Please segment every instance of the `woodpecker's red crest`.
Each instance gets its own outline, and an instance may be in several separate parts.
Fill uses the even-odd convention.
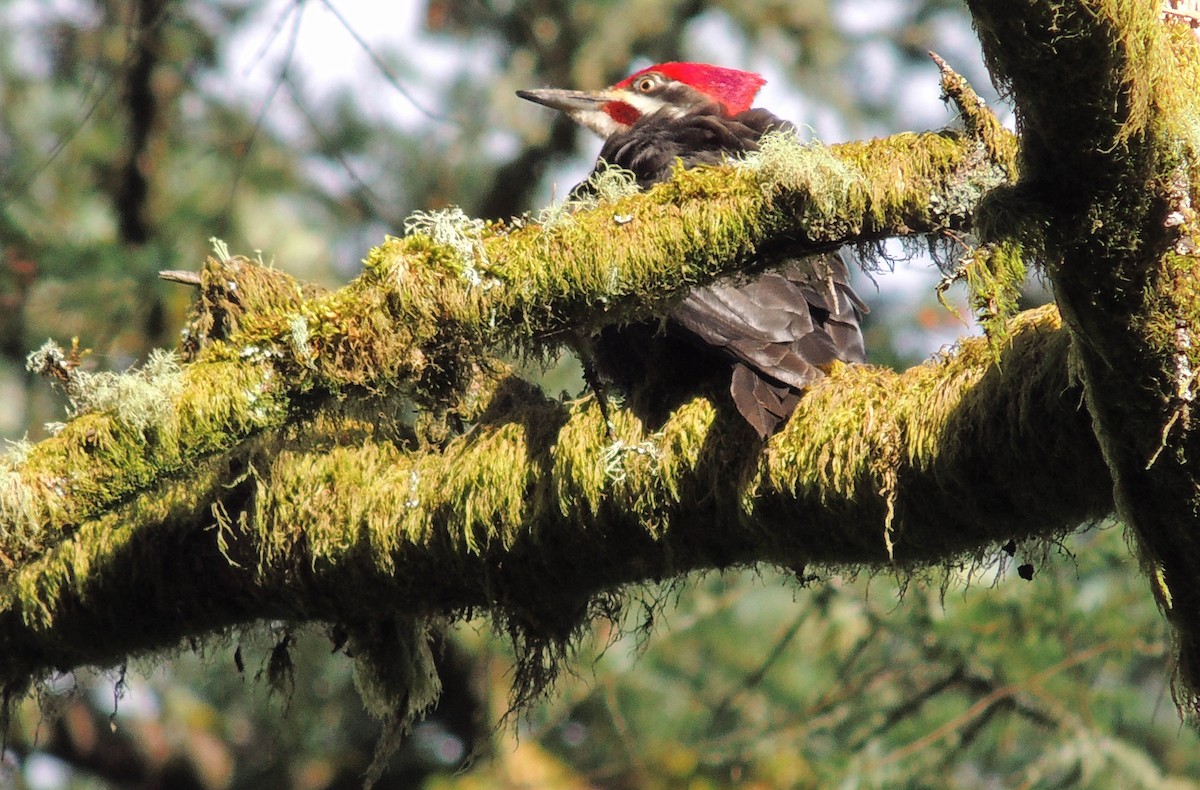
[[[550,89],[518,91],[518,96],[562,111],[577,122],[605,138],[627,130],[643,117],[659,113],[681,115],[700,106],[714,103],[724,106],[726,115],[732,116],[747,110],[765,80],[758,74],[706,64],[670,62],[649,67],[632,74],[609,88],[596,91],[581,91]]]
[[[706,64],[670,62],[649,67],[633,74],[615,85],[612,89],[627,89],[636,86],[641,77],[653,81],[655,74],[689,86],[719,103],[724,104],[729,115],[734,115],[749,109],[753,100],[766,81],[760,74]],[[653,83],[648,82],[646,88],[652,87]]]

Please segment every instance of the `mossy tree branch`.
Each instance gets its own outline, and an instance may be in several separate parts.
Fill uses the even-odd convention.
[[[201,309],[184,342],[191,358],[176,393],[165,393],[149,426],[140,414],[130,415],[126,397],[85,400],[81,414],[57,436],[31,449],[13,480],[16,492],[0,510],[12,522],[0,551],[12,564],[69,534],[74,525],[257,434],[312,417],[329,398],[399,390],[436,409],[452,406],[469,411],[494,348],[517,347],[529,352],[561,342],[567,333],[660,312],[688,287],[734,271],[772,244],[820,250],[848,241],[964,227],[979,196],[1004,179],[1012,164],[990,160],[979,140],[926,133],[826,148],[793,149],[769,167],[680,172],[674,182],[547,227],[534,225],[513,229],[491,226],[461,240],[471,247],[468,256],[423,234],[388,241],[369,255],[364,274],[334,294],[300,285],[282,272],[238,258],[211,259],[202,274]]]
[[[864,402],[886,409],[909,387],[887,371],[843,370],[830,380],[863,396],[833,388],[812,395],[788,441],[759,469],[760,446],[705,403],[694,404],[657,435],[646,436],[621,414],[621,443],[612,444],[592,415],[500,390],[491,348],[537,350],[559,343],[568,333],[661,311],[684,290],[768,256],[772,246],[818,251],[846,242],[969,227],[971,209],[987,190],[1011,177],[1013,164],[978,137],[922,133],[835,147],[786,145],[749,166],[683,172],[660,188],[547,225],[475,227],[439,242],[422,235],[390,240],[371,254],[361,278],[336,293],[323,293],[253,261],[220,255],[203,270],[201,307],[185,341],[188,365],[113,380],[82,377],[69,360],[47,356],[42,365],[66,379],[81,412],[54,438],[36,445],[4,475],[4,569],[0,587],[1,681],[13,684],[51,669],[106,662],[199,634],[263,618],[360,620],[368,616],[335,592],[341,580],[389,591],[392,610],[421,615],[489,605],[532,632],[561,637],[579,622],[590,596],[628,581],[657,578],[697,567],[758,560],[855,564],[880,561],[891,548],[902,563],[942,561],[1011,535],[1055,531],[1105,509],[1088,497],[1032,528],[975,520],[955,537],[925,533],[929,504],[904,495],[906,482],[869,452],[882,447],[890,458],[910,457],[916,481],[935,471],[939,430],[914,413],[897,414],[895,428],[871,438]],[[379,414],[397,413],[406,397],[433,413],[456,410],[481,426],[448,445],[400,425],[380,425]],[[907,380],[923,393],[957,402],[989,366],[966,351]],[[635,534],[648,553],[634,561],[612,545],[613,564],[570,582],[571,555],[610,532]],[[798,515],[821,524],[838,512],[852,516],[852,531],[823,547],[771,533]],[[561,587],[555,598],[578,604],[531,619],[537,591]],[[706,502],[707,517],[685,516],[685,502]],[[496,583],[500,566],[526,581]],[[723,536],[717,526],[732,516],[742,526]],[[1059,399],[1062,387],[1054,384],[1042,395]],[[729,494],[716,506],[709,489]],[[675,523],[692,523],[684,540]],[[715,533],[699,540],[701,522]],[[142,384],[152,395],[130,396]]]
[[[0,616],[0,677],[10,681],[55,668],[118,661],[129,654],[175,645],[181,638],[266,618],[361,623],[395,611],[422,617],[486,609],[521,627],[524,639],[562,640],[583,622],[596,595],[623,583],[668,578],[689,570],[765,561],[792,567],[885,565],[907,568],[962,560],[1007,540],[1057,536],[1111,510],[1111,485],[1067,369],[1068,340],[1052,307],[1021,316],[998,367],[983,337],[964,342],[954,353],[905,372],[842,366],[813,388],[788,426],[763,451],[737,416],[697,399],[653,435],[619,411],[614,444],[591,401],[562,405],[513,380],[501,386],[474,430],[438,451],[405,452],[391,443],[371,441],[366,429],[270,434],[202,464],[190,477],[155,488],[77,527],[74,534],[7,577],[7,589],[17,593]],[[1062,476],[1041,473],[1052,458],[1061,460]]]

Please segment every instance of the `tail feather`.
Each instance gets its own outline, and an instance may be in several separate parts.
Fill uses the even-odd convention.
[[[800,395],[798,391],[786,385],[771,384],[755,371],[742,363],[736,363],[733,368],[730,390],[734,403],[739,412],[763,440],[771,435],[779,424],[791,415],[799,401]]]

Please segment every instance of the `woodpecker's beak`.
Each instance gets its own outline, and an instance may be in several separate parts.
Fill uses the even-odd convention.
[[[605,92],[593,92],[557,89],[538,89],[536,90],[517,90],[517,95],[522,98],[567,113],[597,111],[611,99]]]
[[[577,123],[605,138],[627,127],[617,122],[609,111],[609,106],[615,102],[623,102],[623,93],[610,90],[590,91],[582,91],[558,89],[517,90],[518,97],[561,111]]]

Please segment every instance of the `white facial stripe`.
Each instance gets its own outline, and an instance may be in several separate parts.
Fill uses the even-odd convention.
[[[630,90],[622,93],[621,100],[637,109],[642,116],[651,115],[669,106],[660,98],[654,97]],[[677,108],[671,108],[676,115],[680,114]]]
[[[573,121],[589,129],[604,139],[620,131],[624,128],[605,112],[599,109],[591,109],[587,110],[573,110],[568,113]]]

